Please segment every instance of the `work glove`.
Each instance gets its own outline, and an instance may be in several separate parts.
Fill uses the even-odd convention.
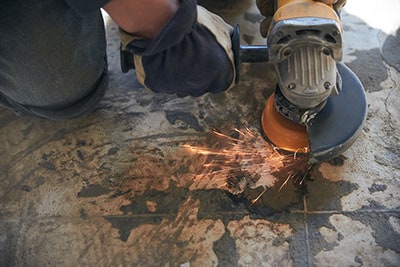
[[[263,37],[266,38],[275,10],[274,11],[274,6],[273,2],[276,0],[256,0],[256,4],[261,13],[265,18],[261,21],[260,26],[260,32]],[[333,4],[335,10],[339,13],[344,5],[346,4],[346,0],[314,0],[317,1],[322,2],[328,4]]]
[[[152,40],[137,37],[120,29],[121,45],[121,67],[125,73],[133,65],[139,82],[146,87],[156,92],[176,94],[181,97],[189,95],[198,96],[208,92],[217,93],[228,89],[234,85],[236,73],[232,48],[231,35],[233,28],[216,15],[197,5],[196,0],[182,0],[179,8],[176,13],[158,35]],[[131,65],[130,61],[133,53],[133,60]]]

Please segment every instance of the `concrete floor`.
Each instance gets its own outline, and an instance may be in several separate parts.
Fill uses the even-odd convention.
[[[194,98],[185,98],[153,93],[143,88],[136,82],[133,71],[123,75],[119,69],[118,39],[115,25],[106,17],[111,82],[108,93],[97,109],[86,116],[69,121],[55,122],[32,118],[20,118],[5,110],[0,110],[0,233],[0,266],[400,266],[400,90],[400,41],[399,0],[386,0],[384,5],[372,0],[352,0],[344,10],[343,19],[345,32],[344,59],[365,84],[369,108],[367,121],[360,136],[352,147],[339,158],[313,167],[304,178],[285,181],[288,173],[299,167],[273,152],[260,135],[260,115],[275,84],[272,68],[267,64],[242,64],[242,78],[239,85],[225,93]],[[264,44],[258,33],[259,15],[252,0],[220,1],[208,7],[228,20],[241,25],[243,43]],[[206,155],[194,152],[193,147],[206,148],[212,154]],[[228,151],[223,155],[216,155],[214,151]],[[250,154],[237,154],[237,148]],[[212,128],[227,136],[214,134]],[[230,142],[230,136],[239,140]]]

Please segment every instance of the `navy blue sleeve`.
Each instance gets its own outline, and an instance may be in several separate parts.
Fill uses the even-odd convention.
[[[78,13],[83,16],[96,11],[106,4],[112,0],[65,0],[65,2],[69,5]]]

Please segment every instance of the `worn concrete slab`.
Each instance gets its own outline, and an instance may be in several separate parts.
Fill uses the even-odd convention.
[[[400,265],[400,148],[399,113],[400,56],[393,51],[399,46],[399,19],[395,13],[399,1],[389,0],[380,5],[371,0],[352,0],[342,14],[345,32],[344,60],[361,79],[366,89],[369,109],[367,121],[359,138],[354,145],[339,158],[310,168],[306,175],[287,180],[288,174],[299,166],[308,167],[290,157],[279,157],[265,142],[260,132],[260,114],[277,81],[270,64],[243,64],[241,68],[242,78],[239,85],[225,93],[194,98],[155,94],[141,87],[137,82],[132,71],[126,74],[120,73],[117,28],[106,15],[110,77],[110,89],[95,111],[83,117],[63,122],[53,122],[32,118],[19,118],[6,110],[0,110],[0,260],[0,266],[391,266]],[[200,1],[232,24],[241,24],[243,44],[264,44],[257,30],[261,18],[252,0],[232,0],[228,1]],[[193,148],[208,149],[208,154],[197,153]]]

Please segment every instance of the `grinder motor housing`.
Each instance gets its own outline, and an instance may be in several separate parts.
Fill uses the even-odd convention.
[[[281,0],[276,2],[276,8],[268,34],[267,41],[269,61],[274,64],[278,80],[279,89],[284,98],[276,98],[276,107],[283,116],[297,123],[305,125],[323,108],[328,97],[338,95],[341,88],[341,80],[336,67],[336,63],[342,60],[342,27],[340,19],[332,6],[313,0]]]

